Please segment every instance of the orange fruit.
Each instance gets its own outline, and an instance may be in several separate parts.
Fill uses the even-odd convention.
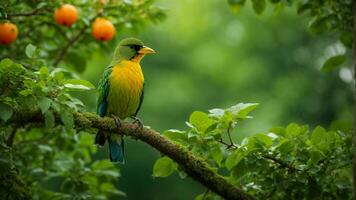
[[[95,39],[102,41],[108,41],[112,39],[114,37],[115,33],[115,28],[112,23],[108,20],[104,18],[96,18],[93,24],[92,25],[92,34]]]
[[[15,40],[16,40],[18,34],[18,30],[16,25],[9,22],[4,22],[6,23],[0,23],[0,43],[3,44],[9,44]]]
[[[58,24],[66,26],[70,26],[76,21],[78,17],[78,13],[76,8],[73,5],[69,4],[65,4],[60,7],[56,9],[54,14],[55,20]]]

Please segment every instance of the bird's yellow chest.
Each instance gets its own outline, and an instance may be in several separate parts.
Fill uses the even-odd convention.
[[[110,88],[108,98],[108,111],[110,114],[114,114],[118,116],[122,119],[134,115],[140,103],[140,98],[142,93],[144,81],[144,77],[139,63],[134,62],[130,61],[121,61],[117,66],[113,67],[112,72],[109,78],[110,80]]]
[[[112,72],[110,78],[110,83],[115,85],[116,84],[121,85],[119,86],[124,86],[132,88],[141,86],[142,85],[144,81],[144,77],[142,72],[141,67],[138,63],[130,61],[121,61],[117,66],[113,67]]]

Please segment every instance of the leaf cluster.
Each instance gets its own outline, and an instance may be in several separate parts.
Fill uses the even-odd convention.
[[[0,86],[3,90],[0,96],[0,116],[2,128],[0,134],[2,139],[0,152],[2,179],[12,181],[16,184],[22,184],[23,192],[10,192],[11,198],[17,199],[24,195],[40,199],[106,199],[112,196],[121,196],[125,194],[115,187],[114,183],[120,175],[116,167],[107,160],[97,161],[91,159],[96,150],[92,143],[92,138],[87,134],[76,135],[73,129],[74,122],[72,112],[83,110],[83,105],[81,101],[71,96],[69,92],[91,90],[95,87],[88,81],[76,79],[67,70],[60,68],[50,69],[46,67],[41,67],[37,70],[30,70],[9,59],[2,59],[0,63],[0,76],[2,81]],[[12,117],[15,110],[20,109],[31,110],[40,110],[45,117],[45,127],[34,124],[14,124],[10,126],[3,126],[2,124]],[[59,116],[63,125],[55,124],[55,116]],[[8,194],[8,187],[1,187],[4,191],[0,194]],[[12,175],[16,178],[6,178]]]
[[[352,124],[348,122],[336,122],[332,124],[329,131],[319,126],[311,130],[307,125],[290,124],[286,127],[275,127],[264,133],[259,133],[243,139],[241,143],[226,142],[227,135],[232,134],[232,130],[242,121],[249,118],[249,113],[256,108],[257,104],[250,103],[246,104],[241,103],[226,109],[212,109],[207,113],[196,111],[192,113],[187,124],[189,129],[185,131],[171,130],[164,132],[164,136],[184,146],[197,155],[202,157],[219,173],[257,198],[278,199],[312,199],[316,198],[329,199],[350,199],[352,195],[352,183],[351,179],[352,153],[351,141],[352,135]],[[153,177],[166,177],[178,170],[183,179],[184,175],[175,162],[164,156],[156,161],[153,170]],[[198,195],[197,199],[214,199],[218,198],[209,192]]]

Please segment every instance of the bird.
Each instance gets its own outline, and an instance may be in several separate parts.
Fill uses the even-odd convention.
[[[125,38],[119,42],[115,50],[111,63],[106,67],[98,84],[97,114],[101,117],[110,116],[114,118],[118,128],[121,124],[121,120],[125,120],[127,118],[132,118],[142,126],[141,121],[136,117],[141,107],[144,97],[144,77],[140,63],[143,57],[147,54],[157,53],[152,49],[144,45],[142,41],[136,38]],[[99,130],[95,137],[95,144],[99,146],[104,146],[106,141],[108,141],[109,149],[109,157],[111,162],[124,164],[125,160],[124,143],[123,136],[116,134],[110,134]]]

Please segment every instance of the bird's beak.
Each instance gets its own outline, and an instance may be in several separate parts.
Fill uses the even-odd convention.
[[[138,53],[143,54],[151,54],[156,53],[154,50],[146,46],[143,46],[138,52]]]

